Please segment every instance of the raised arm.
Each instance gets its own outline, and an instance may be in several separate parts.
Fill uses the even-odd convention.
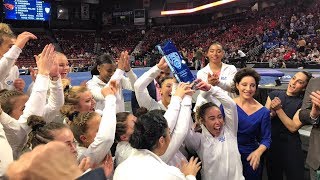
[[[49,93],[48,103],[46,104],[43,117],[48,122],[54,121],[58,114],[59,114],[60,110],[64,103],[64,95],[62,82],[60,77],[57,78],[59,79],[53,79],[51,78],[49,86],[49,90],[50,94]]]
[[[192,120],[191,115],[192,100],[191,96],[187,95],[183,98],[183,100],[181,104],[181,108],[179,114],[178,120],[176,126],[173,131],[171,136],[171,140],[169,146],[164,154],[160,157],[164,162],[168,163],[179,150],[179,149],[186,137],[189,130],[190,124]]]
[[[102,93],[105,97],[105,109],[104,107],[102,118],[99,127],[99,129],[94,139],[93,143],[90,144],[88,148],[80,158],[81,159],[85,157],[90,157],[92,164],[100,164],[108,153],[114,141],[115,136],[116,122],[116,99],[115,94],[117,90],[114,85],[110,87],[106,87],[101,90]]]
[[[0,82],[3,82],[7,76],[10,71],[11,67],[14,65],[15,61],[19,56],[22,51],[22,50],[27,42],[32,39],[36,39],[37,37],[31,33],[27,32],[22,32],[24,33],[19,34],[15,43],[9,50],[9,51],[4,54],[0,61]]]
[[[202,97],[206,99],[209,98],[206,96],[213,96],[218,99],[221,103],[223,107],[225,115],[225,126],[231,130],[234,134],[236,136],[237,136],[238,122],[238,116],[237,112],[236,103],[231,99],[233,98],[229,97],[227,93],[223,91],[222,90],[221,88],[216,86],[212,86],[207,83],[203,81],[200,81],[197,86],[199,89],[203,90],[204,93],[201,94]]]
[[[147,90],[147,86],[160,74],[161,70],[161,69],[165,69],[167,66],[167,65],[164,59],[162,58],[158,64],[150,69],[137,79],[134,85],[135,92],[136,94],[136,98],[138,102],[140,107],[144,107],[148,109],[149,110],[155,109],[159,109],[159,107],[158,102],[157,102],[152,98]]]
[[[0,166],[0,179],[4,175],[6,170],[8,166],[13,160],[12,149],[8,142],[6,137],[5,132],[1,123],[0,124],[0,145],[1,149],[0,158],[1,165]],[[0,117],[1,117],[3,112],[0,104]]]
[[[27,118],[31,115],[35,115],[42,116],[46,102],[46,97],[49,84],[49,75],[48,77],[50,67],[53,63],[54,49],[53,45],[48,45],[44,48],[43,53],[44,55],[37,61],[37,65],[39,69],[39,72],[35,81],[33,90],[28,100],[25,105],[25,108],[22,115],[19,117],[18,121],[12,118],[4,112],[0,120],[4,127],[4,129],[7,135],[8,140],[12,148],[15,158],[19,154],[23,147],[26,141],[28,133],[32,130],[30,128],[27,124]]]

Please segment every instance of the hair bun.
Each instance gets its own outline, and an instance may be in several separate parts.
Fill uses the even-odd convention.
[[[27,125],[31,127],[32,131],[36,131],[40,129],[42,127],[46,125],[46,123],[43,118],[43,117],[35,115],[32,115],[28,117],[27,121]]]

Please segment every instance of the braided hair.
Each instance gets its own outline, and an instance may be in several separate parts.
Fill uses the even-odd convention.
[[[84,146],[84,144],[81,139],[80,136],[85,134],[89,128],[88,126],[88,122],[94,117],[100,114],[96,113],[97,112],[82,112],[84,113],[80,113],[75,117],[74,117],[73,121],[71,121],[70,127],[75,137],[75,138],[79,144],[80,145]]]
[[[3,110],[3,112],[4,112],[9,115],[11,114],[14,107],[14,103],[15,103],[17,97],[23,96],[26,95],[22,92],[14,90],[10,90],[4,89],[0,91],[0,103]]]
[[[29,136],[27,147],[33,148],[41,144],[45,144],[49,142],[54,140],[53,132],[57,130],[62,130],[60,129],[68,128],[67,126],[61,123],[54,122],[46,123],[43,118],[44,117],[33,115],[32,115],[28,117],[27,121],[27,125],[32,129],[28,136]]]

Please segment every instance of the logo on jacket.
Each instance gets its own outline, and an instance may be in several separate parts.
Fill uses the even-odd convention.
[[[13,81],[11,80],[9,80],[5,83],[8,85],[12,85],[13,83]]]

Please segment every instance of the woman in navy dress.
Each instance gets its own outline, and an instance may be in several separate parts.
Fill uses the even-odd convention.
[[[239,96],[233,100],[237,103],[238,119],[238,131],[237,135],[239,151],[241,155],[241,159],[243,167],[243,173],[246,180],[258,180],[262,178],[262,172],[263,168],[261,162],[260,164],[260,159],[263,153],[270,147],[271,139],[271,130],[270,115],[270,111],[253,98],[259,84],[260,76],[256,71],[250,68],[244,68],[237,72],[234,78],[234,82],[235,86],[234,90]]]

